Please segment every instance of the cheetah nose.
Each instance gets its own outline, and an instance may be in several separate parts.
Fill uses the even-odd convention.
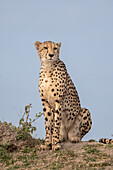
[[[53,57],[55,55],[53,54],[49,54],[50,57]]]

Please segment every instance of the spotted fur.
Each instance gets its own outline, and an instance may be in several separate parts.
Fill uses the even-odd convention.
[[[51,149],[55,150],[60,148],[60,146],[59,142],[61,142],[65,140],[68,140],[72,142],[80,142],[83,137],[90,129],[92,125],[92,123],[89,110],[85,108],[81,108],[79,97],[76,89],[67,71],[65,64],[59,59],[59,55],[61,43],[55,43],[50,41],[46,41],[42,43],[37,41],[36,40],[35,45],[35,46],[38,51],[38,53],[41,63],[40,75],[39,80],[39,90],[43,106],[43,110],[45,119],[45,124],[46,136],[45,145],[41,147],[44,149]]]
[[[100,138],[102,139],[99,139],[99,142],[106,144],[113,144],[113,139],[104,138]]]

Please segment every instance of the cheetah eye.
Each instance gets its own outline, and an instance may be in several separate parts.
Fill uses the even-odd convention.
[[[57,47],[54,47],[54,50],[57,50]]]
[[[48,48],[49,47],[45,47],[43,48],[47,50]]]

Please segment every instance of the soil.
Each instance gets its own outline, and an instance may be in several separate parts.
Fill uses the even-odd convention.
[[[28,134],[23,134],[26,136],[20,136],[20,131],[19,129],[5,123],[0,122],[0,170],[27,169],[36,170],[40,169],[44,170],[48,169],[52,170],[56,169],[56,170],[60,169],[65,170],[71,170],[73,169],[82,170],[86,169],[91,170],[97,169],[99,170],[104,169],[109,170],[113,170],[113,145],[111,144],[103,144],[93,140],[87,141],[86,142],[74,143],[67,142],[61,143],[62,148],[60,150],[56,151],[48,150],[44,151],[40,149],[40,145],[44,143],[44,141],[37,139],[32,138],[32,136]]]

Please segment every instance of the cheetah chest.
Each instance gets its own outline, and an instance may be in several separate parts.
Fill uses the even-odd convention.
[[[50,74],[44,74],[39,80],[39,90],[42,95],[43,96],[45,100],[47,100],[52,107],[56,107],[54,105],[56,98],[55,96],[56,92],[55,86],[57,83],[59,81]]]

